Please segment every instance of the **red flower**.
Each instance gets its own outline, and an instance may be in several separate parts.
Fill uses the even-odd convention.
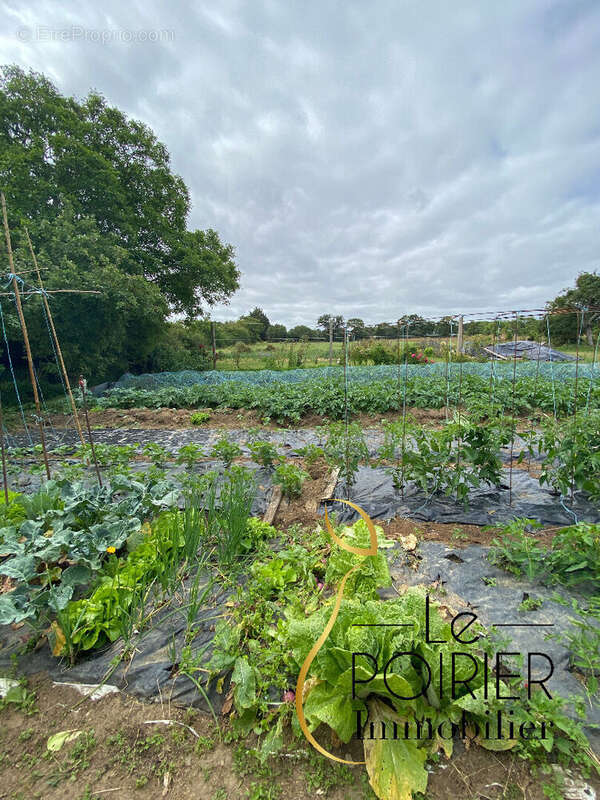
[[[292,690],[288,690],[283,693],[283,702],[286,703],[294,703],[295,699],[295,692]]]

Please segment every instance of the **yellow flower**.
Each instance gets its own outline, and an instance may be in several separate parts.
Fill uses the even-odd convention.
[[[114,554],[116,552],[116,548],[114,546],[110,546],[106,548],[106,552],[110,554]]]

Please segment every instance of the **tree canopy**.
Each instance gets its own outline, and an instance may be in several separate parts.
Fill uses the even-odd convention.
[[[13,228],[25,219],[39,248],[45,244],[39,237],[42,223],[55,220],[69,208],[74,219],[93,218],[99,232],[125,251],[118,268],[129,275],[140,275],[158,287],[171,310],[192,315],[199,313],[207,305],[226,300],[238,287],[239,274],[231,245],[223,244],[215,230],[187,230],[186,223],[190,208],[189,193],[182,178],[172,172],[168,150],[147,126],[109,105],[99,93],[92,92],[82,101],[63,96],[44,75],[7,65],[0,71],[0,183],[6,195]]]
[[[17,270],[33,267],[24,234],[28,228],[47,288],[98,289],[99,295],[51,295],[51,305],[68,367],[97,381],[118,376],[122,371],[149,368],[167,364],[165,353],[173,351],[173,342],[190,342],[190,332],[165,322],[172,311],[191,317],[205,312],[210,305],[227,300],[238,287],[239,274],[232,246],[222,242],[216,230],[187,230],[190,196],[183,179],[172,172],[168,151],[146,124],[130,119],[94,91],[81,101],[62,95],[44,75],[10,66],[0,69],[0,188],[5,194]],[[26,313],[32,347],[40,374],[59,381],[41,303],[35,297],[27,302]],[[18,372],[23,372],[22,337],[12,302],[3,300],[7,336]],[[8,272],[4,235],[0,236],[0,254]],[[198,363],[197,349],[194,345],[192,363]]]
[[[575,341],[580,329],[585,335],[589,346],[594,344],[593,330],[600,320],[600,288],[600,276],[594,271],[593,273],[583,272],[578,275],[574,287],[566,289],[548,304],[550,310],[557,311],[561,309],[574,308],[579,309],[579,312],[552,315],[552,333],[558,341]]]

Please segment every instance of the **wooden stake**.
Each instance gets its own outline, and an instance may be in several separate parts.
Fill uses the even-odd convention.
[[[76,427],[82,446],[85,442],[78,415],[68,376],[50,308],[45,294],[42,280],[37,260],[27,228],[25,228],[25,232],[28,244],[37,275],[40,289],[42,292],[42,299],[45,309],[54,341],[61,370],[64,378],[67,391],[74,417]]]
[[[334,319],[330,318],[329,323],[329,366],[332,366],[333,354],[333,320]]]
[[[212,357],[213,371],[216,370],[216,342],[215,325],[215,321],[211,322],[212,346]]]
[[[280,486],[274,486],[269,504],[263,518],[263,523],[272,524],[282,499],[282,491]]]
[[[513,480],[513,463],[515,436],[516,431],[515,414],[516,401],[515,400],[517,350],[518,332],[519,317],[517,312],[515,312],[514,338],[513,361],[512,390],[511,426],[512,430],[511,435],[510,450],[509,473],[509,506],[512,506]]]
[[[103,293],[98,290],[89,290],[67,289],[60,289],[56,290],[47,290],[45,294],[61,294],[65,293],[88,294],[94,294],[98,295]],[[0,297],[12,296],[12,292],[1,292]]]
[[[18,283],[14,271],[14,266],[12,249],[7,214],[5,197],[3,193],[0,193],[0,198],[2,207],[3,221],[8,254],[9,266],[12,277],[13,288],[17,310],[23,335],[28,365],[30,379],[32,387],[37,416],[44,461],[47,478],[50,479],[50,471],[46,446],[39,398],[27,328],[23,313]]]
[[[98,480],[99,485],[102,489],[103,485],[101,475],[95,452],[95,448],[90,425],[87,406],[86,391],[86,381],[81,375],[78,382],[82,392],[84,414],[91,448],[92,455]]]
[[[458,319],[457,347],[457,353],[461,355],[464,351],[464,318],[461,314]]]
[[[576,360],[575,371],[574,394],[574,411],[573,418],[576,423],[577,418],[578,396],[578,383],[579,361],[580,338],[581,330],[583,326],[583,312],[582,310],[581,325],[579,323],[579,313],[576,313]],[[570,498],[572,505],[574,498],[574,475],[576,458],[574,457],[571,475]]]
[[[333,470],[329,478],[328,482],[323,491],[321,498],[322,501],[330,499],[336,487],[339,476],[341,469],[338,467]]]

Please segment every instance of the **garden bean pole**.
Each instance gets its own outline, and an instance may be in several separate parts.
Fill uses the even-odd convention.
[[[548,347],[550,351],[550,363],[551,379],[553,400],[553,404],[554,420],[556,421],[557,417],[557,413],[556,396],[554,375],[553,362],[551,348],[551,340],[549,318],[549,314],[545,315],[547,330],[547,335]]]
[[[578,402],[578,382],[579,360],[579,355],[580,339],[582,334],[584,321],[584,307],[581,310],[581,319],[579,316],[579,312],[576,313],[576,361],[575,370],[574,393],[574,421],[576,422],[577,418]],[[577,459],[577,454],[574,453],[573,463],[571,475],[570,498],[572,505],[574,498],[574,481],[575,463]]]
[[[407,362],[405,362],[404,367],[403,394],[403,417],[402,440],[402,453],[401,451],[402,464],[401,483],[402,481],[401,495],[404,499],[405,468],[406,436],[406,408],[407,386]],[[408,331],[410,323],[407,319],[404,324],[405,338],[405,344],[404,349],[405,355],[408,351]]]
[[[333,320],[334,319],[330,318],[329,323],[329,366],[332,367],[333,351]]]
[[[401,358],[400,342],[401,334],[401,321],[399,318],[397,321],[397,387],[398,403],[400,403],[400,376],[401,368],[400,364]],[[404,457],[403,447],[401,456],[396,457],[396,468],[400,468],[400,457],[402,458],[402,467],[403,469]],[[403,414],[404,419],[405,398],[406,394],[404,390]],[[404,495],[404,485],[401,486],[402,498]],[[404,389],[406,386],[406,379],[404,382]],[[402,484],[404,482],[402,477]]]
[[[515,422],[516,388],[516,371],[517,349],[518,327],[519,317],[518,312],[515,312],[514,340],[513,361],[512,396],[512,405],[511,414],[512,418],[511,431],[511,441],[509,467],[509,505],[512,505],[513,460],[514,448],[516,427]]]
[[[586,417],[589,416],[589,410],[593,380],[594,372],[597,360],[598,351],[600,344],[600,333],[599,333],[596,341],[596,345],[593,353],[593,357],[590,375],[589,378],[586,406]]]
[[[457,345],[457,355],[464,353],[464,315],[460,315],[458,319]]]
[[[449,345],[446,349],[445,368],[445,381],[446,385],[445,400],[445,419],[448,420],[449,384],[449,352],[450,348]]]
[[[541,350],[541,342],[538,343],[538,348],[535,379],[534,382],[534,388],[533,392],[534,398],[537,397],[537,390],[539,375],[540,364]],[[531,452],[527,458],[527,466],[528,474],[531,474]]]
[[[50,471],[47,452],[40,404],[32,357],[27,328],[23,312],[18,284],[14,269],[14,265],[11,241],[7,215],[6,204],[4,193],[0,193],[0,199],[2,207],[3,222],[8,255],[9,264],[12,280],[15,302],[23,335],[30,379],[32,386],[34,401],[36,409],[44,462],[47,478],[50,479]]]
[[[577,419],[578,401],[578,383],[579,361],[580,340],[582,333],[584,321],[584,310],[582,307],[581,312],[581,319],[579,316],[579,312],[576,312],[576,359],[575,370],[574,393],[574,418]]]
[[[453,320],[452,316],[449,320],[450,333],[449,338],[446,359],[446,372],[445,376],[446,380],[446,392],[445,415],[446,420],[448,420],[449,410],[449,402],[450,384],[451,370],[450,370],[452,346],[453,326]]]
[[[496,360],[493,356],[490,362],[490,373],[489,396],[489,402],[491,406],[493,394],[494,369],[495,361]],[[494,334],[492,346],[491,350],[495,352],[495,351],[500,325],[500,320],[501,319],[497,318],[497,325],[494,330]]]
[[[213,371],[216,370],[216,341],[215,328],[216,326],[214,321],[212,321],[211,324],[212,351],[212,357]]]
[[[349,475],[349,444],[348,421],[348,379],[347,370],[348,364],[347,327],[347,323],[344,321],[343,334],[343,352],[344,395],[344,414],[345,436],[345,443],[346,475]],[[350,499],[350,486],[347,486],[347,499]]]
[[[88,414],[86,393],[87,391],[87,383],[84,377],[80,374],[79,381],[79,386],[82,393],[84,414],[91,448],[92,455],[100,488],[103,487],[101,476],[95,450]]]
[[[75,403],[61,349],[53,319],[44,288],[37,260],[27,228],[24,228],[28,244],[37,275],[43,303],[47,316],[52,336],[54,340],[57,355],[62,373],[65,381],[65,385],[74,417],[75,425],[82,445],[86,445],[79,420],[78,413]]]
[[[457,471],[460,476],[460,461],[462,444],[463,440],[462,435],[461,412],[462,398],[462,386],[463,366],[462,359],[459,363],[459,379],[458,402],[457,406],[458,424],[458,437],[457,464]]]

